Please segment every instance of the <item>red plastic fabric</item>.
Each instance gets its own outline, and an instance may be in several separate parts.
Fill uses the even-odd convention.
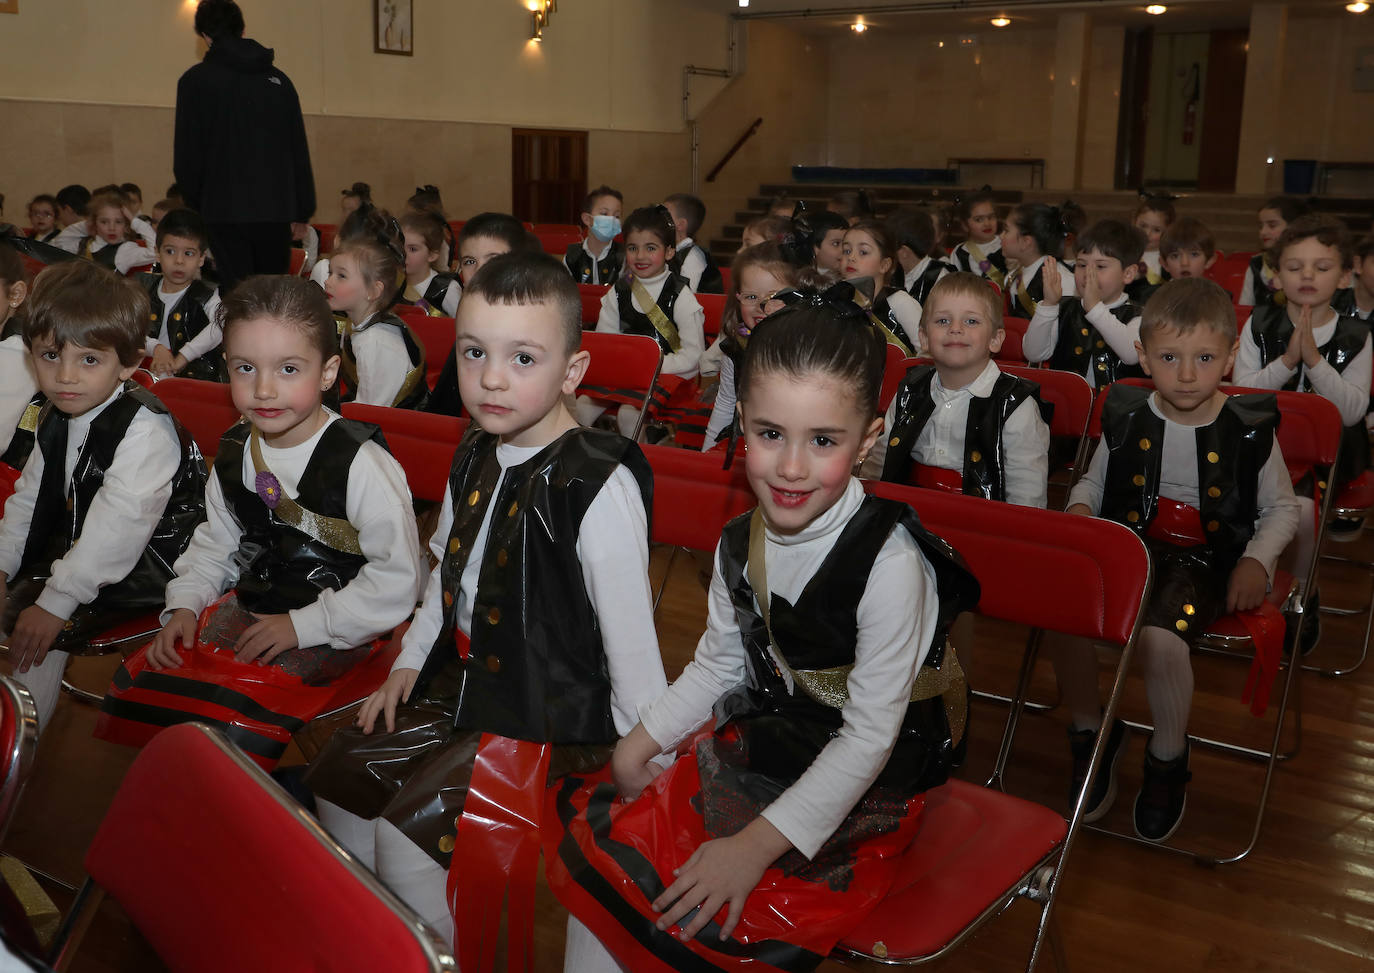
[[[912,797],[895,829],[853,846],[848,879],[841,889],[770,867],[748,899],[738,926],[724,944],[717,937],[728,910],[724,907],[692,942],[682,943],[672,931],[660,932],[652,927],[659,916],[649,905],[673,880],[673,871],[710,837],[695,804],[701,785],[695,749],[678,759],[633,801],[612,801],[611,785],[567,781],[551,790],[545,835],[545,870],[551,888],[567,908],[584,923],[620,961],[635,972],[680,969],[683,963],[707,964],[722,970],[764,971],[808,969],[820,963],[840,939],[881,903],[892,884],[904,851],[918,836],[925,796]]]
[[[15,488],[22,471],[14,469],[7,464],[0,463],[0,514],[2,516],[6,500],[15,492]]]
[[[962,494],[962,475],[959,471],[951,470],[920,464],[913,464],[912,479],[913,485],[926,489],[932,489],[954,494]]]
[[[1198,546],[1206,543],[1206,538],[1203,528],[1199,511],[1193,507],[1162,496],[1158,498],[1156,515],[1146,529],[1146,536],[1152,539],[1178,546]]]
[[[462,812],[458,820],[454,851],[446,888],[455,922],[455,950],[464,973],[487,973],[494,968],[503,904],[508,901],[507,934],[507,970],[532,971],[535,888],[540,847],[540,834],[551,745],[517,740],[492,734],[482,734]]]

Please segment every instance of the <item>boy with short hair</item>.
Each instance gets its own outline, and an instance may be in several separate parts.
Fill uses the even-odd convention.
[[[1216,261],[1217,255],[1214,236],[1208,227],[1199,220],[1191,217],[1181,217],[1165,228],[1160,238],[1159,255],[1164,280],[1203,277]]]
[[[1355,317],[1367,322],[1374,318],[1374,233],[1364,237],[1354,245],[1352,256],[1352,286],[1339,291],[1332,305],[1340,314]]]
[[[902,286],[920,305],[924,304],[932,289],[941,278],[951,270],[949,266],[931,255],[936,241],[936,226],[930,214],[914,207],[907,206],[896,209],[887,219],[887,224],[897,248],[896,255],[903,274]]]
[[[551,754],[547,777],[604,764],[618,736],[635,727],[639,705],[651,702],[666,686],[654,628],[647,572],[651,473],[637,446],[611,432],[579,427],[564,403],[585,374],[578,291],[562,263],[542,253],[511,253],[493,258],[468,282],[457,316],[458,382],[475,425],[456,453],[431,550],[439,561],[387,682],[361,707],[357,728],[337,732],[306,774],[326,826],[443,935],[451,922],[444,873],[473,867],[467,836],[483,837],[482,823],[461,816],[470,782],[476,793],[489,768],[509,773]],[[544,774],[530,771],[530,788],[514,788],[511,798],[543,804]],[[459,950],[474,940],[460,924]],[[471,920],[474,910],[459,910],[459,923]]]
[[[59,226],[64,229],[69,226],[85,221],[92,194],[87,188],[79,184],[73,184],[62,188],[55,196],[57,206],[56,216]]]
[[[0,632],[8,632],[9,655],[19,679],[34,695],[41,727],[51,714],[69,652],[79,651],[87,640],[117,622],[160,609],[172,566],[203,516],[205,465],[193,441],[155,396],[128,380],[143,357],[147,302],[139,287],[88,261],[70,261],[48,268],[37,278],[22,336],[32,356],[39,387],[50,402],[39,415],[35,447],[0,521]]]
[[[141,275],[140,282],[149,296],[150,307],[145,348],[154,376],[163,377],[178,374],[191,378],[214,381],[225,381],[223,358],[220,350],[221,330],[217,317],[220,301],[217,288],[200,278],[208,247],[208,237],[204,223],[198,214],[188,209],[171,210],[160,222],[157,231],[157,251],[160,271]]]
[[[686,278],[694,293],[722,294],[724,290],[723,277],[707,250],[693,241],[703,224],[706,216],[706,207],[700,199],[693,194],[679,193],[668,196],[664,203],[673,218],[676,233],[675,254],[672,263],[673,272]]]
[[[614,239],[621,231],[623,196],[621,192],[604,184],[590,191],[584,199],[580,220],[585,233],[584,241],[569,246],[564,257],[564,264],[578,284],[612,284],[619,278],[624,268],[624,250]]]
[[[1109,388],[1102,418],[1102,440],[1086,472],[1070,493],[1068,513],[1113,519],[1142,536],[1151,555],[1155,578],[1140,634],[1146,690],[1155,727],[1146,751],[1143,782],[1134,809],[1135,832],[1148,841],[1167,841],[1181,821],[1189,779],[1187,725],[1193,690],[1190,646],[1219,615],[1259,608],[1272,579],[1276,560],[1295,534],[1300,512],[1275,433],[1280,418],[1272,394],[1225,395],[1219,385],[1235,360],[1236,342],[1230,294],[1206,279],[1183,279],[1163,284],[1146,306],[1137,344],[1139,362],[1155,384],[1155,391],[1117,383]],[[1083,784],[1100,716],[1095,648],[1084,639],[1065,644],[1054,661],[1061,691],[1072,719],[1070,742],[1074,760],[1073,796]],[[1086,803],[1084,821],[1096,821],[1106,814],[1115,796],[1115,771],[1126,727],[1119,719],[1112,727],[1100,769]]]
[[[1002,372],[992,358],[1004,339],[1000,300],[979,274],[954,271],[940,280],[929,293],[921,321],[924,343],[933,362],[909,369],[886,413],[884,431],[863,465],[863,477],[932,487],[1001,501],[1044,508],[1047,502],[1049,428],[1042,416],[1038,384]]]
[[[1136,277],[1144,243],[1140,230],[1116,220],[1102,220],[1078,238],[1078,250],[1074,273],[1078,296],[1065,300],[1053,257],[1045,257],[1044,296],[1031,319],[1023,343],[1024,354],[1031,363],[1048,362],[1050,367],[1082,374],[1093,387],[1103,387],[1121,378],[1140,375],[1137,350],[1141,316],[1140,307],[1129,300],[1124,290]]]

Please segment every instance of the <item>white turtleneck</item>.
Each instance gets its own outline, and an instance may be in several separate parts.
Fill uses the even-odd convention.
[[[799,851],[811,858],[847,816],[886,764],[907,708],[914,678],[928,651],[936,625],[938,601],[932,569],[906,530],[899,527],[887,538],[873,566],[857,610],[858,627],[855,665],[849,676],[843,726],[804,774],[762,813]],[[746,656],[730,593],[721,575],[719,547],[709,595],[708,625],[690,665],[656,702],[640,709],[640,718],[647,732],[668,753],[710,719],[714,701],[746,680]],[[860,481],[852,478],[841,499],[802,530],[789,536],[766,531],[767,580],[770,591],[794,604],[865,499]]]
[[[661,370],[663,374],[691,378],[698,374],[700,358],[704,350],[704,312],[691,289],[685,287],[679,294],[674,304],[673,317],[681,342],[680,351],[665,354]],[[612,286],[603,298],[596,331],[603,333],[618,333],[622,332],[616,286]],[[666,266],[659,274],[639,280],[655,302],[671,272]],[[632,303],[640,312],[648,313],[632,295]]]

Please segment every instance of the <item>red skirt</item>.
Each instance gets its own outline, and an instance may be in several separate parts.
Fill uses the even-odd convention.
[[[545,867],[549,884],[560,901],[628,968],[638,971],[705,969],[761,971],[814,970],[834,946],[883,900],[891,886],[901,855],[917,833],[924,796],[885,799],[871,791],[811,861],[792,850],[768,868],[749,898],[730,940],[720,941],[719,932],[728,910],[723,908],[688,944],[653,925],[659,916],[649,905],[673,880],[673,872],[705,841],[735,833],[771,802],[720,788],[720,779],[742,779],[719,771],[719,750],[730,746],[733,736],[729,728],[714,741],[708,733],[631,802],[617,800],[613,785],[568,778],[550,790],[545,816]]]
[[[275,767],[295,731],[336,704],[336,679],[388,649],[385,638],[351,650],[334,650],[327,646],[299,648],[284,652],[268,664],[235,662],[232,649],[240,633],[255,620],[242,608],[232,592],[205,610],[200,617],[196,643],[192,648],[178,647],[184,663],[176,669],[152,670],[146,664],[146,646],[133,654],[117,669],[102,706],[93,735],[113,742],[140,748],[165,726],[195,721],[216,727],[266,770]],[[383,680],[390,665],[378,670]]]

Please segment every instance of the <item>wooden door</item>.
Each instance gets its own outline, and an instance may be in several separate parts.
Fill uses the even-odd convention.
[[[512,153],[513,215],[526,222],[579,224],[581,207],[587,191],[587,131],[514,129],[512,135]]]
[[[1207,77],[1204,95],[1204,109],[1199,152],[1198,190],[1212,192],[1234,192],[1246,68],[1248,32],[1244,30],[1213,30],[1210,36]]]
[[[1154,32],[1151,28],[1127,29],[1124,43],[1114,183],[1116,189],[1136,188],[1143,185],[1146,136],[1149,112],[1149,88]]]

